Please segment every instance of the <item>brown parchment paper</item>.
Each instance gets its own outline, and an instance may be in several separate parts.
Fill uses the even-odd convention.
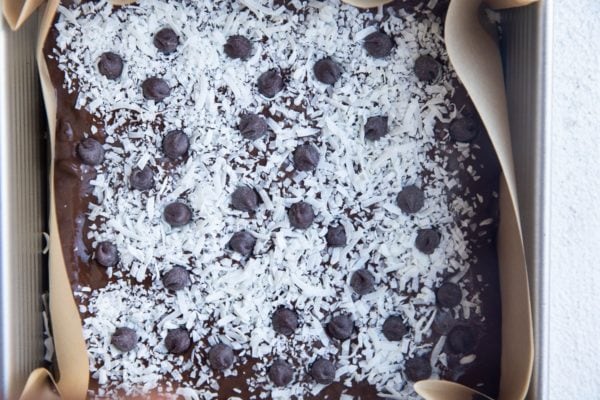
[[[498,235],[498,253],[502,310],[502,346],[501,375],[499,400],[515,400],[524,399],[528,389],[533,362],[533,337],[529,289],[517,200],[515,173],[513,161],[501,59],[497,43],[479,24],[479,10],[482,0],[452,0],[446,17],[445,38],[450,61],[475,104],[495,148],[503,173],[500,182],[500,221]],[[54,166],[52,162],[50,173],[50,310],[59,376],[56,380],[48,370],[38,369],[32,372],[21,397],[25,400],[85,399],[89,380],[88,357],[79,314],[71,289],[60,243],[54,199]],[[43,53],[43,45],[55,16],[59,0],[48,0],[41,21],[37,54],[39,71],[46,108],[51,139],[51,153],[54,160],[56,119],[56,93],[52,85]],[[475,391],[451,382],[427,380],[416,383],[415,388],[420,395],[429,400],[469,400]],[[12,29],[17,29],[45,0],[3,0],[3,10],[5,17]],[[536,0],[485,0],[489,6],[500,9],[526,5]],[[372,7],[390,2],[392,0],[343,0],[358,7]],[[111,0],[116,4],[128,4],[136,0]]]

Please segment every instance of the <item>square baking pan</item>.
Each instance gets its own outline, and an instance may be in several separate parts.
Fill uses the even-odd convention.
[[[35,59],[38,19],[35,15],[17,32],[11,32],[3,20],[0,36],[0,188],[0,399],[14,399],[18,397],[30,372],[44,362],[42,305],[46,268],[43,255],[43,233],[47,217],[47,145]],[[503,56],[519,196],[534,315],[536,357],[529,399],[547,399],[547,285],[547,238],[545,234],[548,218],[548,113],[550,53],[551,1],[546,0],[537,4],[501,12],[502,36],[501,47]]]

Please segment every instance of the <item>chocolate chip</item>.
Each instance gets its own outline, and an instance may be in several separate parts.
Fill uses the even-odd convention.
[[[179,37],[173,29],[169,28],[163,28],[157,32],[154,36],[153,42],[155,47],[161,52],[165,54],[169,54],[174,52],[179,44]]]
[[[215,345],[210,349],[208,354],[209,362],[212,368],[216,370],[224,370],[230,368],[233,364],[234,360],[234,356],[233,349],[228,345],[221,343]]]
[[[162,280],[164,287],[170,290],[174,291],[178,291],[183,289],[190,284],[189,272],[183,267],[179,266],[175,266],[163,275]]]
[[[183,328],[177,328],[175,329],[169,330],[165,339],[165,346],[170,353],[177,355],[184,353],[188,350],[191,344],[191,339],[189,334],[187,330]]]
[[[380,139],[388,133],[388,116],[374,116],[368,118],[364,127],[365,138],[368,140],[375,141]]]
[[[96,246],[94,258],[99,264],[105,267],[111,267],[117,264],[119,258],[117,249],[116,245],[111,242],[107,241],[102,241]]]
[[[258,89],[259,93],[269,98],[273,98],[278,93],[283,90],[284,86],[284,82],[282,76],[276,69],[272,69],[267,71],[260,75],[258,79]]]
[[[328,323],[326,329],[328,334],[333,337],[340,340],[344,340],[348,339],[352,335],[354,328],[354,322],[350,314],[343,314],[335,317]]]
[[[403,188],[397,197],[396,202],[398,206],[404,213],[408,214],[412,214],[418,212],[424,205],[424,194],[421,189],[414,185],[410,185]]]
[[[242,59],[244,60],[250,57],[252,53],[252,42],[247,38],[241,35],[233,35],[228,38],[224,46],[224,50],[225,54],[231,58],[236,59]]]
[[[233,193],[231,197],[231,204],[233,208],[240,211],[249,212],[253,211],[257,209],[259,200],[256,192],[254,189],[247,186],[238,186]]]
[[[339,224],[335,226],[330,225],[326,235],[326,239],[328,246],[333,247],[342,247],[346,245],[347,241],[347,237],[345,229],[343,225]]]
[[[249,140],[255,140],[265,135],[268,130],[268,126],[267,122],[264,117],[257,114],[249,113],[241,115],[239,124],[238,128],[240,132],[243,137]]]
[[[336,369],[333,363],[327,359],[321,358],[317,358],[315,362],[311,365],[309,373],[317,383],[327,385],[333,382],[335,378]]]
[[[154,174],[152,170],[149,166],[145,166],[143,169],[135,168],[132,171],[130,177],[130,184],[132,188],[137,190],[144,191],[151,189],[154,185]]]
[[[256,239],[253,235],[246,231],[241,231],[234,234],[231,238],[229,242],[229,247],[234,251],[244,256],[248,256],[252,254],[254,247],[256,243]]]
[[[470,353],[475,349],[476,345],[476,337],[471,327],[463,326],[459,326],[461,325],[455,327],[449,332],[448,337],[448,342],[450,350],[455,353]]]
[[[421,55],[416,59],[414,66],[414,70],[415,74],[420,81],[427,82],[432,82],[436,81],[440,77],[442,70],[441,64],[430,55]]]
[[[137,335],[134,329],[125,327],[121,327],[116,329],[112,336],[111,340],[111,344],[119,350],[123,352],[127,352],[131,350],[136,347],[137,341]]]
[[[293,159],[295,168],[300,171],[310,171],[315,170],[319,162],[320,158],[319,152],[317,148],[311,144],[305,143],[297,146],[293,153]]]
[[[350,285],[355,292],[360,295],[365,295],[374,291],[374,287],[375,279],[373,275],[369,271],[365,269],[359,269],[354,272],[351,277]]]
[[[415,242],[415,247],[420,251],[425,254],[432,254],[439,245],[440,244],[441,236],[437,230],[433,229],[418,229],[417,236]]]
[[[403,320],[400,316],[389,316],[385,321],[382,328],[382,331],[385,337],[390,341],[401,341],[408,332],[408,330]]]
[[[440,335],[447,335],[450,331],[456,324],[456,321],[450,312],[444,311],[438,311],[434,319],[432,326],[432,330],[436,333]]]
[[[179,130],[172,130],[166,134],[163,140],[162,144],[163,152],[168,158],[172,160],[176,160],[186,155],[189,149],[190,143],[189,138],[183,131]]]
[[[316,62],[313,68],[314,73],[316,77],[320,82],[331,85],[335,84],[342,74],[342,70],[340,66],[334,61],[330,58],[325,58]]]
[[[299,325],[297,313],[292,310],[284,307],[280,307],[273,314],[271,319],[273,328],[275,332],[288,336],[292,335]]]
[[[164,210],[164,217],[166,222],[172,227],[179,227],[183,226],[187,224],[191,221],[192,215],[192,211],[187,205],[180,202],[174,202],[167,205]]]
[[[163,79],[156,77],[150,77],[145,80],[142,84],[143,97],[149,100],[161,101],[170,95],[171,90],[168,83]]]
[[[382,32],[374,32],[366,37],[364,41],[363,45],[369,55],[375,58],[384,58],[390,55],[393,47],[393,40],[389,36]]]
[[[409,381],[416,382],[422,380],[427,379],[432,375],[432,370],[429,358],[424,356],[418,356],[410,359],[406,361],[405,366],[405,375]]]
[[[449,128],[449,132],[452,139],[457,142],[470,142],[478,136],[479,132],[479,126],[477,122],[472,118],[455,118],[451,123]]]
[[[436,292],[436,296],[437,302],[441,307],[452,308],[460,304],[462,300],[462,292],[460,288],[457,284],[449,282],[445,282],[440,286]]]
[[[80,142],[77,146],[76,150],[79,157],[84,164],[91,165],[98,165],[102,163],[104,159],[104,150],[102,146],[96,139],[90,138],[86,138]]]
[[[306,229],[314,222],[315,216],[312,206],[305,202],[301,201],[292,205],[288,210],[288,216],[290,223],[294,228],[301,229]]]
[[[117,54],[113,52],[104,52],[100,57],[98,63],[98,69],[100,73],[109,79],[115,80],[121,76],[123,68],[123,61],[121,57]]]
[[[282,387],[287,385],[292,382],[293,378],[294,371],[292,366],[287,362],[280,359],[276,359],[271,365],[268,372],[268,376],[275,386]]]

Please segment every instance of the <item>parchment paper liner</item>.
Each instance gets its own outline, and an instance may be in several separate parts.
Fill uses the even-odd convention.
[[[479,10],[482,0],[452,0],[446,17],[445,38],[449,58],[478,111],[494,146],[503,172],[500,182],[500,219],[498,235],[498,252],[502,313],[502,343],[501,376],[499,400],[516,400],[525,398],[529,384],[533,362],[533,336],[529,290],[517,199],[515,174],[512,154],[501,58],[497,44],[479,24]],[[50,171],[50,312],[53,329],[56,356],[60,377],[57,382],[46,369],[37,369],[31,373],[21,399],[85,399],[89,381],[89,365],[80,316],[72,294],[60,243],[56,214],[54,192],[54,162]],[[41,22],[37,54],[38,64],[52,145],[52,160],[55,154],[56,96],[43,55],[43,45],[53,21],[60,0],[48,0]],[[3,0],[3,10],[5,17],[12,29],[17,29],[45,0]],[[441,392],[421,390],[418,384],[415,389],[428,400],[470,400],[469,390],[456,384],[447,384]],[[536,0],[486,0],[492,8],[508,8],[529,4]],[[371,7],[387,3],[392,0],[344,0],[350,4],[361,7]],[[129,4],[133,0],[111,0],[115,4]],[[51,387],[55,388],[60,394],[53,393]]]

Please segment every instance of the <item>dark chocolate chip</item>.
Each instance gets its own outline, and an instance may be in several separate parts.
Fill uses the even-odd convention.
[[[364,127],[364,133],[367,140],[375,141],[380,139],[388,133],[388,116],[374,116],[368,118]]]
[[[236,59],[246,59],[250,57],[252,53],[252,42],[247,38],[241,35],[233,35],[228,38],[224,46],[224,50],[225,54],[231,58]]]
[[[472,118],[468,118],[457,118],[452,121],[449,128],[449,133],[452,139],[457,142],[470,142],[478,136],[479,132],[479,126],[477,122]]]
[[[365,295],[374,291],[374,287],[375,279],[373,275],[369,271],[365,269],[359,269],[354,272],[351,277],[350,285],[355,292],[360,295]]]
[[[111,340],[111,344],[119,350],[123,352],[127,352],[131,350],[136,347],[137,341],[137,335],[134,329],[125,327],[121,327],[116,329],[112,336]]]
[[[192,211],[187,205],[180,202],[174,202],[167,205],[164,210],[164,217],[166,222],[172,227],[179,227],[183,226],[187,224],[191,221],[192,215]]]
[[[300,171],[310,171],[315,170],[319,162],[320,158],[319,152],[317,148],[311,144],[305,143],[297,146],[293,153],[293,159],[295,168]]]
[[[96,139],[90,138],[86,138],[80,142],[77,146],[77,153],[82,162],[88,165],[98,165],[102,163],[104,159],[104,150],[102,146]]]
[[[111,267],[115,265],[119,261],[118,251],[116,245],[111,242],[107,241],[102,241],[96,246],[94,258],[99,264],[105,267]]]
[[[241,231],[232,235],[232,236],[229,242],[229,247],[234,251],[244,256],[248,256],[252,254],[254,247],[256,243],[256,239],[253,235],[246,231]]]
[[[287,385],[292,382],[293,378],[294,371],[292,366],[287,362],[280,359],[275,359],[271,365],[268,372],[268,376],[275,386],[282,387]]]
[[[374,32],[366,37],[364,41],[363,45],[369,55],[375,58],[384,58],[390,55],[393,47],[393,40],[389,36],[382,32]]]
[[[415,242],[415,247],[420,251],[425,254],[431,255],[440,244],[441,237],[440,233],[434,229],[418,229],[417,236]]]
[[[440,335],[448,335],[451,329],[456,325],[456,321],[450,312],[444,311],[438,311],[434,319],[432,326],[432,330],[436,333]]]
[[[142,84],[143,97],[149,100],[161,101],[170,95],[171,90],[168,83],[163,79],[156,77],[150,77],[145,80]]]
[[[209,362],[212,368],[216,370],[225,370],[229,368],[233,365],[234,360],[234,356],[233,349],[228,345],[220,343],[213,346],[210,350],[208,354]]]
[[[243,137],[249,140],[255,140],[265,135],[268,130],[268,126],[267,122],[264,117],[257,114],[248,113],[241,115],[240,120],[238,127],[240,132]]]
[[[400,316],[389,316],[385,321],[382,328],[382,332],[387,339],[391,341],[401,341],[408,332],[408,330],[403,320]]]
[[[347,243],[347,237],[345,229],[343,225],[339,224],[335,226],[330,225],[326,235],[326,239],[328,246],[333,247],[344,247]]]
[[[404,213],[408,214],[412,214],[418,212],[424,205],[424,194],[421,189],[414,185],[410,185],[403,188],[397,197],[396,202],[398,206]]]
[[[460,304],[462,300],[462,292],[460,288],[457,284],[450,282],[445,282],[440,286],[436,292],[437,303],[442,307],[448,308],[452,308]]]
[[[190,143],[189,138],[183,131],[179,130],[172,130],[167,133],[163,139],[162,146],[164,154],[171,160],[176,160],[186,155],[189,149]]]
[[[233,193],[231,199],[231,204],[233,208],[240,211],[249,212],[256,210],[258,207],[259,200],[256,192],[254,189],[247,186],[238,186]]]
[[[450,350],[455,353],[470,353],[475,349],[476,345],[476,337],[472,329],[467,326],[462,326],[460,325],[455,327],[449,332],[448,337],[448,342]]]
[[[130,177],[130,184],[132,188],[137,190],[144,191],[151,189],[154,185],[154,174],[152,170],[149,166],[145,166],[143,169],[135,168],[132,171]]]
[[[167,27],[162,29],[157,32],[154,36],[153,42],[156,48],[161,52],[165,54],[169,54],[175,51],[179,43],[179,37],[173,29]]]
[[[288,212],[288,216],[290,223],[294,228],[301,229],[307,229],[314,222],[315,216],[312,206],[305,202],[301,201],[294,204],[289,208]]]
[[[316,62],[313,68],[314,73],[316,77],[320,82],[331,85],[335,84],[342,74],[342,70],[340,66],[334,61],[330,58],[325,58]]]
[[[177,355],[181,354],[187,351],[191,344],[191,339],[189,333],[186,329],[182,328],[177,328],[175,329],[169,330],[165,339],[165,346],[170,353]]]
[[[298,318],[296,312],[290,309],[283,307],[276,310],[272,315],[272,325],[275,332],[288,336],[292,335],[299,325]]]
[[[436,81],[440,77],[442,70],[441,64],[430,55],[421,55],[416,59],[414,66],[414,70],[415,74],[420,81],[427,82],[432,82]]]
[[[266,97],[271,98],[275,97],[279,92],[283,90],[284,86],[284,82],[282,77],[277,69],[272,69],[267,71],[260,75],[258,79],[258,92]]]
[[[183,289],[190,284],[189,272],[183,267],[179,266],[175,266],[163,275],[162,280],[164,287],[170,290],[174,291],[178,291]]]
[[[123,69],[123,61],[121,57],[117,54],[113,52],[104,52],[100,57],[98,63],[98,69],[100,73],[109,79],[114,80],[120,77],[122,73]]]
[[[321,358],[317,358],[315,362],[310,366],[310,374],[316,382],[322,384],[327,385],[331,383],[335,380],[336,369],[333,363],[327,359]]]
[[[340,340],[344,340],[348,339],[352,335],[354,328],[354,322],[350,314],[343,314],[335,317],[328,323],[326,329],[328,334],[333,337]]]
[[[432,370],[429,358],[424,356],[418,356],[410,359],[406,361],[405,366],[405,375],[409,381],[416,382],[422,380],[427,379],[432,375]]]

